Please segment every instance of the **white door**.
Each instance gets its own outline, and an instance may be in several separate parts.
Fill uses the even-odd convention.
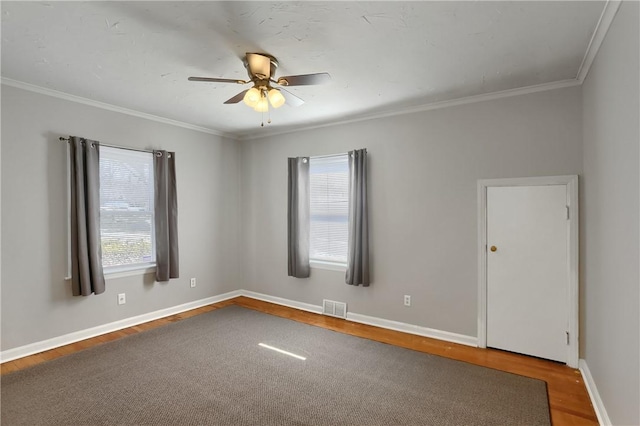
[[[487,346],[563,362],[567,362],[567,349],[569,278],[569,234],[566,185],[542,185],[536,186],[487,187],[487,321],[486,330]]]

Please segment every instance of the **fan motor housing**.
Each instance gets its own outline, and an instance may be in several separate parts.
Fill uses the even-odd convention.
[[[275,72],[278,66],[278,61],[274,56],[264,53],[247,53],[243,59],[243,63],[246,69],[251,80],[255,81],[256,79],[261,80],[267,80],[271,77],[275,75]],[[270,76],[266,76],[259,73],[253,73],[249,66],[249,63],[246,56],[250,54],[259,55],[270,59]]]

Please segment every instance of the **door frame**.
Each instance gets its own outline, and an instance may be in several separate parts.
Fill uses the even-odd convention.
[[[526,186],[565,185],[568,195],[567,200],[569,212],[568,229],[568,268],[567,273],[569,285],[567,303],[569,316],[567,325],[570,336],[567,351],[566,364],[573,368],[578,368],[579,354],[579,238],[578,175],[569,175],[565,176],[556,176],[490,179],[481,179],[477,181],[478,203],[477,217],[478,221],[478,244],[477,248],[478,258],[478,347],[487,348],[487,187]]]

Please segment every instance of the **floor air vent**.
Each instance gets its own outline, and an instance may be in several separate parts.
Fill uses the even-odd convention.
[[[346,318],[347,312],[347,308],[346,303],[328,300],[324,299],[323,302],[323,314],[342,318]]]

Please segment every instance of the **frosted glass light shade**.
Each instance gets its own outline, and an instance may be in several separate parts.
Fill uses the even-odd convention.
[[[268,101],[266,97],[261,97],[254,108],[255,111],[260,112],[264,112],[268,111]]]
[[[253,108],[255,108],[258,103],[261,99],[261,94],[259,90],[257,88],[253,87],[246,92],[244,97],[243,100],[245,104]]]
[[[274,108],[278,108],[284,104],[285,103],[285,99],[281,92],[279,90],[275,89],[271,89],[268,93],[268,98],[271,104]]]

